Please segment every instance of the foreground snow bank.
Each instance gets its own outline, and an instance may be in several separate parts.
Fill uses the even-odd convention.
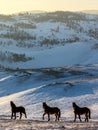
[[[88,123],[83,123],[85,122],[81,123],[75,123],[71,121],[67,122],[68,121],[63,121],[57,122],[51,121],[49,122],[37,120],[18,120],[14,121],[16,120],[2,119],[0,121],[0,130],[93,130],[91,129],[97,130],[98,128],[98,122],[94,122],[92,121]]]

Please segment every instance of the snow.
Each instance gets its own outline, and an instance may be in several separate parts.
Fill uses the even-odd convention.
[[[0,45],[0,51],[5,52],[13,52],[19,54],[24,54],[28,57],[32,57],[33,59],[29,61],[25,62],[9,62],[5,60],[0,62],[1,67],[2,66],[6,68],[0,70],[0,130],[29,130],[33,129],[38,130],[60,130],[67,129],[69,130],[94,128],[98,129],[98,79],[98,50],[93,48],[98,41],[98,39],[91,38],[85,33],[89,28],[98,27],[95,23],[90,21],[90,25],[82,21],[78,22],[83,28],[84,30],[81,34],[78,30],[70,29],[65,23],[55,22],[48,22],[50,21],[42,23],[36,23],[37,28],[32,30],[24,30],[37,35],[37,42],[36,40],[37,45],[32,48],[20,48],[15,45],[18,42],[11,39],[14,44],[8,45]],[[80,107],[86,106],[91,109],[91,116],[90,123],[84,123],[84,116],[82,116],[83,123],[79,123],[79,121],[77,118],[77,123],[73,123],[74,115],[72,106],[72,102],[76,102]],[[45,121],[42,120],[43,110],[42,103],[45,102],[50,106],[55,106],[61,109],[61,115],[60,122],[55,122],[54,116],[51,116],[51,121],[47,123],[47,116],[45,116]],[[39,44],[40,38],[56,38],[59,40],[65,39],[64,40],[72,38],[78,35],[81,41],[71,43],[67,42],[61,46],[61,44],[52,46],[45,46],[41,47]],[[26,110],[27,115],[27,119],[23,116],[21,121],[18,114],[17,120],[11,120],[11,114],[10,101],[14,101],[17,106],[24,106]],[[9,39],[0,38],[0,40],[8,42]],[[21,19],[22,23],[26,19]],[[8,22],[7,25],[14,24]],[[56,30],[59,26],[59,31]]]
[[[14,68],[40,68],[55,67],[72,65],[79,64],[91,64],[93,60],[96,64],[98,61],[98,60],[95,59],[98,59],[96,53],[97,55],[97,51],[92,51],[91,49],[93,45],[89,43],[84,43],[76,42],[78,43],[68,44],[67,44],[63,46],[57,46],[49,49],[39,50],[31,50],[33,49],[25,50],[25,49],[21,51],[21,48],[17,50],[15,50],[16,52],[20,54],[24,52],[26,52],[27,57],[28,56],[32,56],[33,60],[31,60],[27,62],[23,63],[22,62],[18,63],[20,62],[13,64],[15,63],[11,63],[5,64],[5,62],[0,62],[1,64],[2,65]],[[12,48],[11,50],[13,50]],[[7,49],[8,51],[8,48]]]
[[[2,70],[0,73],[0,116],[1,118],[0,123],[2,124],[3,130],[6,128],[6,129],[10,129],[25,130],[29,130],[29,128],[34,129],[58,129],[63,129],[63,127],[67,129],[78,128],[84,127],[84,129],[88,127],[93,128],[98,128],[98,124],[97,126],[93,123],[98,121],[98,117],[97,113],[98,109],[98,65],[96,64],[94,65],[86,65],[88,66],[83,65],[79,65],[68,67],[62,67],[33,70],[33,71],[24,70],[23,72],[19,71],[14,72],[4,71]],[[90,108],[91,110],[91,116],[90,123],[85,124],[84,122],[79,124],[74,123],[72,123],[74,118],[73,110],[72,106],[72,102],[76,102],[80,107],[86,106]],[[60,108],[61,110],[61,115],[60,122],[55,122],[54,116],[51,116],[51,121],[47,123],[47,116],[45,116],[45,121],[42,120],[43,109],[42,106],[42,102],[47,102],[47,104],[53,107],[56,106]],[[24,106],[26,109],[27,114],[28,118],[26,120],[24,116],[23,116],[21,121],[20,121],[18,116],[16,121],[10,119],[11,112],[10,107],[10,101],[14,101],[14,103],[18,106]],[[82,116],[82,120],[84,120],[84,116]],[[77,123],[80,121],[77,118]],[[5,122],[4,124],[2,123]]]
[[[18,130],[23,129],[22,130],[26,129],[29,124],[28,122],[30,122],[30,126],[34,127],[34,126],[39,127],[36,123],[37,122],[41,123],[41,127],[46,127],[46,124],[51,130],[50,124],[53,125],[54,123],[54,116],[51,116],[51,118],[52,124],[47,122],[47,116],[45,116],[45,121],[42,120],[43,109],[42,106],[42,102],[47,102],[48,105],[53,106],[51,107],[56,106],[60,108],[61,110],[61,118],[59,123],[55,123],[54,128],[57,124],[57,129],[61,129],[60,126],[63,125],[63,122],[68,122],[69,120],[69,127],[68,129],[74,127],[72,126],[76,124],[71,125],[70,121],[72,122],[74,118],[73,110],[72,106],[72,102],[76,102],[80,107],[86,106],[90,108],[91,110],[91,115],[92,119],[90,121],[95,122],[93,121],[97,121],[98,117],[97,113],[98,109],[98,72],[98,66],[97,64],[95,65],[91,65],[87,66],[83,65],[82,66],[76,65],[78,66],[64,67],[60,67],[44,69],[40,69],[31,71],[25,70],[23,72],[19,71],[13,72],[7,71],[3,71],[3,69],[0,73],[0,116],[2,120],[0,122],[7,121],[5,122],[10,124],[8,125],[7,123],[7,129],[15,129],[16,125]],[[20,121],[18,116],[16,121],[10,119],[11,112],[10,107],[10,101],[14,101],[14,103],[18,106],[19,106],[23,105],[26,109],[27,114],[28,118],[26,120],[24,116],[23,116],[21,121]],[[21,125],[25,122],[25,128],[21,129]],[[33,126],[31,124],[31,120],[33,122]],[[65,126],[64,124],[64,127],[68,127],[67,125]],[[77,121],[78,123],[78,118]]]
[[[32,19],[46,15],[47,17],[47,14],[37,15],[29,14],[19,15],[15,15],[11,16],[17,21],[10,22],[10,21],[3,22],[5,21],[0,21],[1,25],[3,24],[5,28],[1,30],[0,33],[1,34],[13,33],[20,32],[22,33],[22,31],[27,33],[31,36],[35,36],[37,38],[35,39],[19,40],[11,38],[0,37],[0,42],[3,44],[0,44],[0,52],[6,53],[6,52],[18,54],[25,54],[27,58],[28,57],[32,58],[32,60],[30,60],[23,62],[12,62],[5,60],[0,60],[0,66],[4,67],[5,68],[31,68],[44,68],[51,67],[68,66],[78,64],[91,64],[98,63],[98,57],[97,48],[95,51],[94,46],[96,43],[97,45],[98,39],[94,37],[89,34],[89,30],[93,31],[92,32],[98,28],[97,19],[97,15],[89,15],[85,14],[86,19],[84,20],[69,20],[70,18],[71,17],[75,18],[69,13],[69,19],[65,19],[65,22],[56,21],[56,22],[51,21],[51,19],[47,21],[47,20],[43,22],[37,22]],[[45,45],[41,47],[41,43],[44,39],[53,40],[53,39],[57,40],[58,45]],[[16,24],[19,23],[26,23],[35,25],[35,28],[29,29],[31,28],[26,28],[15,27],[15,23]],[[26,45],[30,44],[35,46],[33,47],[21,47],[16,45],[20,43],[22,44],[25,43]],[[79,41],[72,41],[76,38],[79,38]]]

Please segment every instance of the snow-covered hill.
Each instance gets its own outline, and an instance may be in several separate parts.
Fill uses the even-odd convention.
[[[74,117],[72,105],[72,102],[76,102],[80,106],[88,106],[91,110],[91,115],[92,119],[89,121],[94,122],[98,120],[98,113],[97,115],[98,107],[98,23],[98,15],[90,15],[78,13],[66,12],[56,12],[52,13],[32,14],[27,13],[23,14],[8,16],[0,15],[0,120],[0,128],[8,130],[15,129],[27,130],[32,129],[61,129],[65,129],[77,128],[77,125],[78,124],[68,124],[68,122],[72,122]],[[51,117],[52,124],[42,121],[43,108],[42,107],[42,102],[47,102],[48,105],[53,106],[58,106],[61,110],[61,123],[54,123],[54,116]],[[27,114],[28,118],[26,120],[23,116],[24,121],[16,121],[10,120],[11,111],[10,108],[10,101],[14,101],[17,106],[23,105],[26,109]],[[88,124],[92,127],[97,124]],[[85,125],[79,124],[80,125],[85,129]],[[33,120],[34,125],[30,125]],[[68,126],[63,123],[67,122]],[[23,123],[26,125],[22,128]],[[36,125],[40,122],[40,126]],[[47,116],[44,120],[47,121]],[[5,120],[6,124],[3,124]],[[98,127],[96,125],[96,130]]]
[[[46,102],[50,105],[52,106],[56,106],[60,108],[62,112],[62,119],[71,120],[73,117],[72,102],[76,102],[81,106],[87,106],[91,109],[92,113],[92,120],[98,118],[97,112],[98,110],[98,65],[94,65],[82,66],[76,65],[78,66],[64,67],[59,68],[43,69],[32,70],[10,71],[1,71],[0,74],[0,115],[6,115],[10,116],[10,106],[9,102],[12,100],[18,105],[22,105],[26,107],[27,114],[29,119],[35,118],[36,119],[40,118],[41,119],[43,111],[42,104],[42,102]]]
[[[9,16],[0,15],[0,66],[6,68],[41,68],[70,65],[81,64],[85,64],[98,63],[98,55],[97,51],[98,47],[98,15],[89,15],[81,13],[65,12],[55,12],[51,13],[47,13],[37,14],[28,13]]]
[[[80,65],[61,67],[38,69],[34,69],[30,70],[30,69],[15,71],[17,70],[12,70],[6,71],[4,70],[0,71],[0,129],[5,130],[5,129],[10,130],[10,129],[25,130],[33,129],[40,130],[47,129],[45,130],[51,129],[55,129],[59,130],[66,129],[79,129],[83,128],[88,130],[90,128],[95,129],[97,130],[98,126],[97,119],[98,121],[98,112],[97,114],[98,108],[98,65],[96,64],[94,65],[89,65],[83,66],[85,65]],[[72,102],[76,102],[80,107],[86,106],[90,108],[91,110],[91,116],[90,123],[84,123],[84,116],[82,116],[82,119],[83,123],[72,123],[74,118],[74,115],[72,106]],[[48,105],[53,106],[59,107],[61,111],[61,115],[60,122],[55,122],[54,116],[55,115],[51,116],[51,121],[47,123],[47,116],[45,116],[45,121],[42,120],[43,111],[42,104],[43,102],[47,102]],[[11,114],[10,101],[14,101],[14,103],[18,106],[24,106],[26,110],[28,118],[26,120],[24,116],[23,116],[21,122],[19,119],[19,114],[17,114],[17,121],[9,119],[11,118]],[[78,118],[76,122],[79,122]]]

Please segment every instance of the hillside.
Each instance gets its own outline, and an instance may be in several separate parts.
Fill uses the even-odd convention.
[[[57,129],[61,130],[65,128],[70,129],[89,128],[94,128],[97,130],[98,126],[98,113],[97,115],[98,107],[98,66],[97,64],[95,65],[90,65],[82,66],[79,65],[67,67],[59,67],[43,69],[21,70],[18,71],[14,70],[4,71],[0,71],[0,125],[0,129],[2,124],[2,129],[4,130],[5,128],[9,130],[11,128],[21,130],[29,130],[29,128],[34,129],[41,129]],[[82,116],[82,119],[83,123],[79,123],[79,121],[77,118],[77,123],[72,123],[74,118],[73,110],[72,106],[72,102],[76,102],[80,107],[86,106],[90,108],[91,110],[91,116],[90,123],[84,123],[84,116]],[[51,121],[47,123],[47,116],[45,116],[45,120],[43,122],[42,117],[43,113],[42,102],[47,102],[48,105],[53,106],[59,107],[61,110],[61,115],[60,122],[56,122],[53,120],[55,120],[54,116],[55,115],[51,116]],[[23,114],[22,121],[19,120],[19,114],[17,114],[17,121],[9,119],[11,118],[11,114],[10,103],[11,99],[18,106],[24,106],[26,109],[27,115],[28,118],[26,120]],[[24,127],[22,125],[25,123]]]
[[[98,14],[98,10],[83,10],[82,12],[89,14]]]
[[[0,64],[1,68],[39,68],[61,66],[70,65],[81,64],[85,64],[98,63],[97,57],[98,39],[98,15],[89,15],[81,13],[66,12],[62,12],[58,11],[59,12],[45,13],[41,13],[37,14],[27,13],[20,14],[7,16],[5,15],[0,15]]]
[[[35,130],[62,130],[66,129],[71,130],[83,130],[98,129],[98,15],[91,15],[82,13],[64,12],[58,12],[33,14],[31,13],[23,13],[15,15],[0,15],[0,130]],[[85,106],[91,109],[91,117],[90,122],[84,124],[84,116],[82,116],[82,122],[81,124],[77,118],[77,123],[73,123],[74,115],[72,106],[72,102],[75,102],[81,107]],[[45,102],[50,106],[60,108],[61,114],[60,122],[54,122],[55,118],[53,114],[51,117],[51,121],[47,123],[47,116],[45,116],[45,120],[42,120],[43,110],[42,103]],[[10,101],[12,101],[18,106],[24,106],[26,110],[27,116],[27,120],[23,115],[22,120],[19,120],[19,114],[17,114],[17,120],[11,120],[11,114]]]

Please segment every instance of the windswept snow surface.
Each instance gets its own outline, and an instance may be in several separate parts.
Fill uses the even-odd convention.
[[[78,64],[98,64],[98,15],[90,15],[79,13],[57,11],[57,12],[46,13],[38,14],[32,14],[28,13],[20,14],[9,16],[0,16],[0,67],[9,68],[18,68],[22,69],[33,68],[40,68],[66,66]]]
[[[57,46],[50,48],[43,48],[43,50],[35,49],[22,49],[21,51],[21,48],[17,50],[16,48],[12,50],[14,50],[20,53],[24,53],[28,56],[33,58],[32,60],[25,62],[11,62],[1,61],[0,64],[5,67],[8,68],[19,68],[23,69],[30,68],[44,68],[64,66],[79,64],[87,64],[98,63],[98,54],[97,49],[93,49],[93,47],[96,42],[93,45],[92,41],[91,43],[85,43],[79,42],[77,43],[67,44],[63,46]],[[11,48],[5,48],[8,50]],[[4,49],[3,47],[4,51],[7,51]]]
[[[0,73],[0,124],[2,124],[2,130],[9,130],[13,129],[22,130],[27,130],[31,129],[40,130],[46,129],[44,130],[53,129],[61,130],[64,129],[79,129],[84,128],[82,129],[96,128],[96,130],[97,130],[98,126],[96,122],[98,119],[98,69],[98,65],[96,64],[92,64],[94,65],[79,65],[71,66],[59,67],[39,69],[27,69],[16,71],[17,70],[11,71],[13,70],[7,71],[1,70]],[[80,107],[86,106],[90,108],[91,110],[91,117],[90,122],[92,123],[87,124],[83,123],[81,124],[72,123],[74,118],[74,115],[72,106],[72,102],[76,102]],[[42,120],[43,110],[42,106],[42,102],[46,102],[49,106],[54,106],[59,107],[61,111],[61,115],[60,122],[54,122],[55,118],[53,114],[51,117],[51,121],[49,124],[47,121],[47,116],[45,116],[45,121]],[[27,114],[27,118],[26,120],[23,114],[22,121],[19,120],[19,114],[17,114],[17,120],[11,120],[10,118],[11,114],[10,101],[14,101],[14,102],[17,106],[21,106],[21,105],[25,107]],[[82,119],[84,123],[84,116],[82,116]],[[79,121],[77,118],[77,122],[79,123]],[[41,125],[37,125],[37,123],[39,124]],[[1,125],[0,128],[1,130]]]
[[[73,116],[72,102],[75,102],[82,107],[83,106],[87,106],[91,109],[92,115],[92,120],[94,120],[98,118],[98,113],[97,115],[98,107],[98,65],[96,64],[97,65],[79,66],[80,65],[75,66],[54,68],[40,69],[35,70],[31,70],[13,71],[15,72],[7,71],[1,71],[0,74],[0,115],[5,115],[9,117],[10,119],[10,102],[11,100],[15,102],[17,106],[23,105],[26,109],[28,117],[28,119],[38,119],[38,118],[42,120],[43,109],[42,106],[42,102],[46,102],[51,106],[56,106],[60,108],[62,113],[61,119],[64,120],[73,120]]]
[[[85,19],[74,19],[75,16],[69,15],[69,17],[65,18],[65,22],[61,20],[56,22],[52,21],[51,16],[48,21],[40,22],[36,22],[31,19],[38,17],[38,15],[33,17],[33,15],[25,14],[26,15],[13,16],[14,20],[13,22],[5,21],[7,22],[0,21],[0,26],[3,31],[0,31],[0,130],[38,130],[64,130],[62,129],[85,130],[87,126],[87,128],[94,128],[98,129],[98,34],[98,16],[85,16]],[[74,115],[72,106],[72,102],[76,102],[80,107],[86,106],[91,109],[91,120],[90,118],[91,125],[89,122],[86,127],[85,124],[79,123],[79,120],[77,120],[78,124],[77,123],[73,123]],[[54,122],[54,114],[51,118],[51,122],[49,124],[47,121],[47,115],[44,122],[42,119],[43,112],[42,103],[45,102],[50,106],[54,106],[59,107],[61,111],[61,115],[60,122]],[[28,115],[26,120],[23,114],[23,120],[21,121],[19,120],[19,116],[17,113],[17,120],[11,120],[11,114],[10,101],[14,101],[17,106],[24,106]],[[21,23],[27,23],[26,28],[22,27]],[[34,26],[31,30],[30,24]],[[21,33],[22,37],[15,37],[20,35]],[[27,27],[29,23],[30,28]],[[14,32],[12,34],[11,28]],[[83,120],[84,122],[84,116],[82,116]],[[36,36],[35,40],[33,36]],[[25,34],[27,37],[26,39]],[[72,17],[72,19],[69,18]],[[44,45],[41,44],[44,43]]]

